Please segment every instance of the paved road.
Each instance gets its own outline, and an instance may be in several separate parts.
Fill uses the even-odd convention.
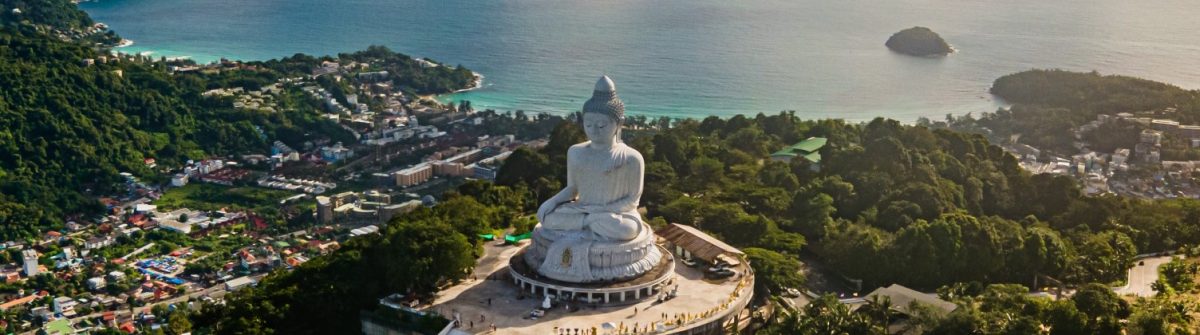
[[[1114,291],[1120,295],[1135,295],[1141,297],[1151,297],[1157,293],[1151,288],[1151,284],[1159,278],[1158,268],[1162,265],[1170,261],[1172,256],[1159,256],[1140,260],[1139,263],[1129,270],[1127,285],[1123,287],[1115,288]]]
[[[124,256],[121,258],[123,259],[132,261],[134,256],[154,246],[155,244],[156,243],[152,242],[144,246],[139,248]]]

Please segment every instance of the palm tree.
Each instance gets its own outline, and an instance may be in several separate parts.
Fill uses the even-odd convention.
[[[882,327],[885,329],[890,325],[890,316],[893,305],[890,297],[881,295],[873,295],[867,302],[866,308],[869,315],[879,321]]]

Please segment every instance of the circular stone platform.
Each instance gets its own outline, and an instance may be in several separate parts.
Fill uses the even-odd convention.
[[[574,283],[557,280],[540,275],[525,262],[525,253],[530,252],[528,247],[517,256],[509,260],[509,270],[515,284],[523,290],[540,297],[549,295],[560,301],[574,301],[592,304],[626,304],[654,297],[668,285],[672,284],[675,271],[675,263],[672,257],[660,257],[652,269],[643,273],[639,276],[619,281],[612,281],[588,283]],[[653,245],[661,255],[670,255],[669,251],[658,245]]]
[[[735,322],[741,325],[748,324],[749,313],[745,309],[753,295],[754,273],[743,263],[730,269],[738,273],[735,277],[722,280],[705,280],[703,269],[688,267],[675,256],[673,263],[672,284],[663,290],[677,290],[678,297],[661,302],[656,299],[645,299],[618,304],[557,303],[541,317],[533,318],[531,312],[541,307],[544,298],[532,297],[528,289],[522,290],[515,286],[509,266],[523,251],[526,242],[517,247],[487,243],[484,248],[484,255],[479,259],[472,276],[477,280],[468,280],[441,290],[433,302],[420,308],[449,317],[459,315],[461,322],[454,331],[470,334],[492,334],[490,326],[495,325],[498,334],[515,335],[536,335],[559,334],[561,330],[579,330],[581,334],[594,329],[600,334],[606,334],[602,324],[611,323],[623,327],[628,334],[636,327],[644,334],[694,335],[699,334],[718,334]]]
[[[656,235],[651,227],[643,222],[638,234],[631,240],[618,242],[591,239],[592,233],[586,230],[570,231],[566,230],[546,229],[541,223],[533,229],[531,243],[523,252],[522,257],[529,266],[533,268],[539,277],[555,280],[566,283],[585,283],[626,281],[641,277],[650,272],[654,272],[668,253],[656,245]]]

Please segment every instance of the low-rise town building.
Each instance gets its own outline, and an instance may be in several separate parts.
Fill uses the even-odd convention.
[[[40,272],[38,261],[38,254],[36,250],[31,249],[27,249],[22,251],[23,269],[27,277],[32,277],[38,275]]]
[[[409,212],[421,206],[421,202],[417,200],[412,200],[400,203],[393,203],[391,195],[373,191],[363,193],[345,192],[329,197],[317,196],[317,214],[319,222],[326,224],[332,223],[345,224],[373,224],[384,223],[397,215]]]

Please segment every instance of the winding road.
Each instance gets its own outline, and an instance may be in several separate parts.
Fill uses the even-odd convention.
[[[1149,297],[1154,296],[1157,292],[1153,290],[1151,286],[1159,277],[1158,268],[1162,265],[1170,261],[1173,256],[1158,256],[1139,260],[1137,264],[1128,271],[1127,285],[1113,289],[1119,295],[1133,295],[1141,297]]]

